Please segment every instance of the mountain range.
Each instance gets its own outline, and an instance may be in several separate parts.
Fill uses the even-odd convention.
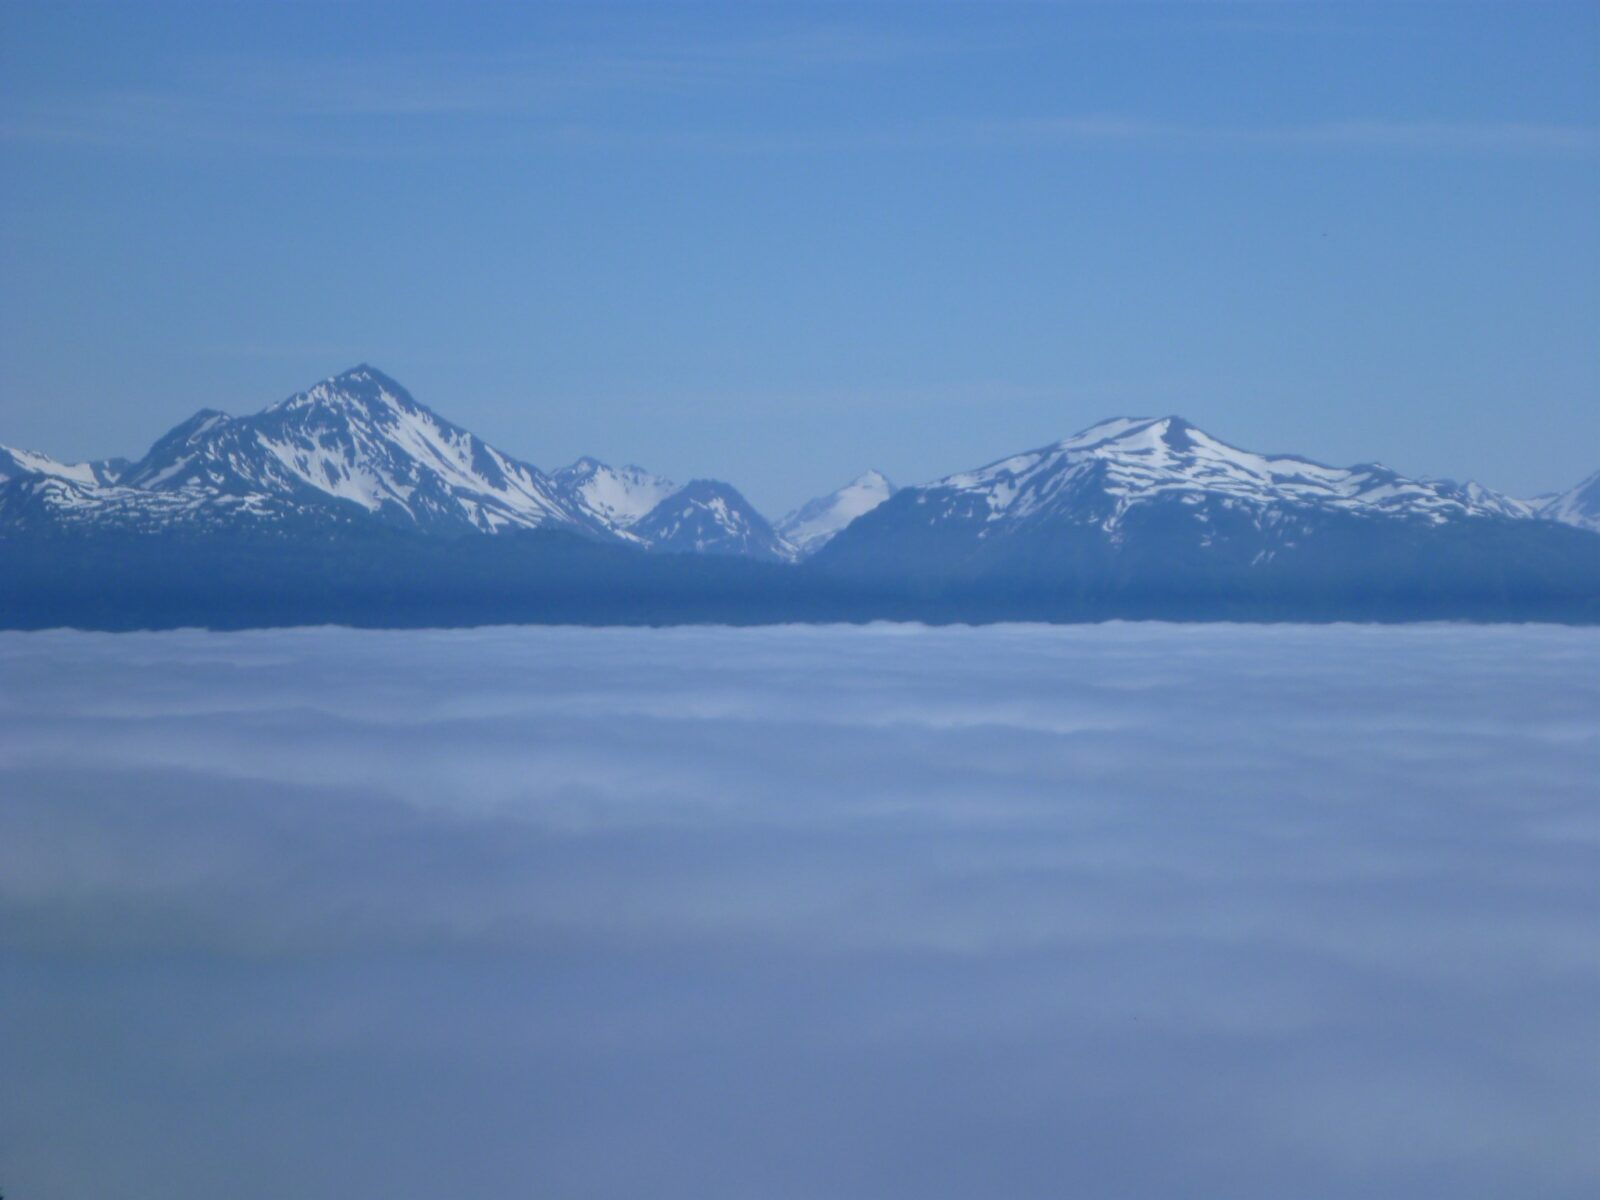
[[[968,617],[1118,615],[1362,616],[1600,619],[1600,472],[1561,495],[1519,500],[1471,482],[1411,478],[1374,463],[1342,468],[1235,448],[1178,417],[1110,419],[1056,443],[916,486],[898,488],[875,470],[771,523],[730,483],[702,478],[680,485],[637,466],[614,467],[589,457],[547,473],[441,417],[379,370],[363,364],[245,417],[204,409],[160,438],[141,459],[64,464],[37,453],[0,448],[0,554],[12,569],[0,597],[0,623],[42,623],[74,613],[74,591],[106,586],[83,564],[94,558],[146,585],[162,570],[166,594],[201,585],[174,576],[185,556],[231,554],[244,590],[254,563],[343,549],[395,560],[372,580],[391,605],[417,582],[403,565],[408,554],[471,559],[487,596],[504,592],[504,563],[557,552],[577,598],[585,572],[604,568],[649,615],[706,609],[708,587],[755,595],[752,619],[892,615]],[[343,588],[332,558],[318,586]],[[546,590],[563,581],[528,566]],[[511,615],[540,619],[506,595]],[[725,561],[715,572],[692,564]]]
[[[0,532],[59,530],[143,532],[251,527],[287,532],[373,521],[432,534],[496,533],[519,529],[557,529],[654,551],[736,555],[774,562],[794,562],[801,554],[730,484],[705,479],[681,486],[634,465],[616,468],[588,457],[548,474],[499,450],[417,402],[400,383],[364,364],[244,418],[204,409],[168,432],[140,459],[63,465],[37,453],[0,448]],[[807,527],[806,545],[814,549],[828,537],[815,521]]]

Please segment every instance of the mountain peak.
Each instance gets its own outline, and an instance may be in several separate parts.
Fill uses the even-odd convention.
[[[370,365],[363,363],[322,380],[310,388],[270,405],[264,412],[275,413],[307,409],[318,409],[342,412],[356,410],[374,416],[386,413],[424,412],[433,415],[427,407],[421,404],[398,382]]]
[[[811,500],[784,518],[776,531],[804,557],[814,553],[857,518],[874,509],[890,498],[899,489],[880,471],[870,468],[848,484],[827,495]]]
[[[202,408],[168,432],[169,436],[180,432],[187,436],[207,430],[232,419],[228,413],[212,408]]]
[[[976,470],[953,475],[918,489],[925,510],[931,494],[997,533],[1034,518],[1096,524],[1108,530],[1119,525],[1130,508],[1178,502],[1186,506],[1199,526],[1209,521],[1208,503],[1254,512],[1318,509],[1370,516],[1387,515],[1435,524],[1462,516],[1527,517],[1529,507],[1489,491],[1445,482],[1408,479],[1375,462],[1341,469],[1298,457],[1263,455],[1223,442],[1176,415],[1158,418],[1113,417],[1059,443],[999,460]]]
[[[392,390],[404,391],[400,384],[390,376],[368,363],[362,362],[331,377],[326,382],[342,383],[340,384],[371,382]]]
[[[1141,444],[1151,446],[1158,442],[1171,447],[1186,445],[1191,434],[1201,432],[1184,418],[1173,415],[1164,417],[1126,416],[1108,418],[1095,423],[1056,444],[1057,448],[1075,450],[1114,445],[1133,447]]]
[[[652,549],[662,552],[745,556],[768,561],[793,561],[796,552],[732,485],[714,479],[695,479],[660,502],[630,529],[645,541]]]
[[[552,478],[561,489],[567,500],[608,527],[628,529],[679,488],[675,483],[634,465],[615,468],[591,456],[584,456],[553,472]]]
[[[733,499],[745,503],[743,496],[730,483],[710,478],[697,478],[689,481],[675,495],[686,500]]]
[[[1090,426],[1075,437],[1084,437],[1090,434],[1117,438],[1147,434],[1162,436],[1174,433],[1201,432],[1191,421],[1179,415],[1171,414],[1163,416],[1124,416],[1105,419]]]
[[[496,530],[550,525],[600,533],[599,523],[562,501],[552,483],[530,464],[511,458],[416,402],[402,386],[365,362],[250,415],[236,418],[206,409],[168,434],[121,480],[132,486],[167,492],[186,490],[238,497],[259,496],[366,511],[384,521],[444,529]]]
[[[1599,470],[1572,488],[1549,499],[1537,512],[1542,517],[1600,533],[1600,472]]]
[[[232,423],[234,418],[218,409],[202,408],[189,418],[175,426],[153,444],[145,456],[126,470],[127,480],[135,486],[152,486],[170,482],[179,472],[179,467],[191,459],[194,446]]]

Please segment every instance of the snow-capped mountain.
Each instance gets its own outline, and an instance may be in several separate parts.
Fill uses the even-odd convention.
[[[1376,463],[1338,469],[1295,456],[1266,456],[1230,446],[1176,416],[1156,419],[1120,418],[1105,421],[1060,442],[916,488],[916,504],[953,512],[977,511],[987,525],[1002,525],[1053,516],[1113,526],[1132,506],[1159,498],[1178,499],[1193,504],[1205,499],[1230,500],[1240,507],[1265,509],[1291,505],[1438,522],[1464,516],[1526,517],[1526,505],[1475,484],[1459,485],[1447,480],[1412,480]]]
[[[169,432],[137,464],[71,464],[10,450],[0,462],[0,627],[296,623],[447,624],[539,620],[1084,620],[1111,616],[1174,619],[1507,619],[1600,622],[1600,475],[1557,497],[1522,502],[1472,483],[1408,478],[1375,463],[1347,468],[1237,449],[1177,418],[1108,420],[1063,441],[916,487],[895,489],[876,471],[790,515],[785,539],[729,484],[700,479],[680,488],[637,467],[616,469],[588,458],[548,475],[443,420],[374,368],[361,366],[245,418],[207,409]],[[785,572],[742,566],[737,558],[790,564],[808,561]],[[490,537],[532,528],[582,537]],[[694,554],[731,560],[696,564]]]
[[[632,465],[615,468],[588,456],[553,472],[551,476],[563,498],[598,521],[616,530],[627,530],[664,500],[680,489],[676,483]]]
[[[716,480],[696,480],[664,499],[628,529],[653,549],[663,552],[743,556],[765,561],[792,562],[796,552],[734,487]]]
[[[555,527],[604,534],[604,525],[564,501],[554,483],[535,467],[504,454],[415,401],[403,386],[364,364],[244,418],[206,409],[172,430],[122,476],[122,485],[154,493],[185,492],[231,496],[264,496],[297,502],[341,501],[389,522],[432,529],[492,532],[509,528]]]
[[[1469,521],[1531,522],[1531,506],[1474,484],[1408,478],[1375,463],[1340,469],[1299,457],[1263,455],[1231,446],[1177,417],[1109,419],[1060,442],[900,492],[851,524],[818,554],[819,563],[864,570],[953,568],[959,570],[1054,572],[1077,555],[1077,569],[1109,569],[1103,551],[1119,552],[1123,562],[1147,556],[1150,570],[1192,559],[1196,570],[1264,563],[1283,553],[1303,557],[1304,544],[1329,545],[1330,531],[1359,543],[1351,519],[1429,529]]]
[[[0,482],[24,476],[43,476],[89,485],[115,483],[130,465],[126,459],[118,458],[68,464],[59,462],[45,455],[30,451],[0,446]]]
[[[1537,512],[1540,517],[1600,533],[1600,470],[1569,490],[1548,499],[1538,507]]]
[[[703,479],[682,487],[638,467],[614,468],[588,457],[550,474],[496,449],[420,404],[395,381],[365,364],[248,416],[205,410],[171,430],[138,462],[63,463],[30,451],[0,450],[0,538],[26,539],[62,533],[203,535],[214,548],[237,532],[280,543],[311,533],[321,544],[349,533],[483,535],[534,528],[576,533],[609,555],[626,548],[816,564],[807,588],[838,572],[870,577],[874,586],[981,584],[1055,596],[1131,588],[1252,588],[1320,596],[1355,579],[1416,592],[1469,571],[1479,592],[1587,578],[1600,559],[1600,476],[1541,502],[1515,500],[1474,483],[1409,478],[1382,466],[1331,467],[1300,457],[1262,455],[1227,444],[1176,417],[1109,420],[1057,443],[919,486],[898,490],[876,471],[795,511],[775,530],[733,486]],[[476,562],[496,562],[498,550],[464,550]]]
[[[850,523],[889,499],[897,489],[881,472],[874,469],[866,472],[845,486],[827,495],[813,499],[789,514],[776,527],[778,534],[793,546],[800,557],[807,557],[817,551]]]
[[[30,452],[6,451],[0,457],[0,527],[30,531],[211,532],[232,527],[324,530],[368,521],[427,532],[487,533],[547,527],[641,548],[752,556],[792,562],[795,553],[733,487],[703,480],[687,489],[635,466],[615,468],[588,457],[550,474],[496,449],[417,402],[400,384],[369,365],[361,365],[246,417],[204,409],[165,434],[140,461],[66,464]]]

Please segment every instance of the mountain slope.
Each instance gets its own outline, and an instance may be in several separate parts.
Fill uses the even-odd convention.
[[[199,487],[159,491],[124,486],[91,484],[41,474],[14,478],[0,484],[0,536],[52,536],[61,534],[140,535],[173,533],[223,538],[264,533],[334,534],[355,528],[370,517],[347,506],[310,502],[254,491],[219,493]]]
[[[1566,492],[1551,498],[1537,509],[1539,517],[1600,533],[1600,470]]]
[[[883,474],[875,470],[869,470],[845,486],[825,496],[811,500],[784,518],[776,527],[778,534],[793,546],[800,557],[806,557],[816,552],[851,522],[880,505],[894,494],[896,488]]]
[[[106,485],[115,483],[130,465],[126,459],[118,458],[68,464],[59,462],[45,455],[30,451],[0,446],[0,482],[25,476],[44,476],[87,485]]]
[[[741,556],[769,562],[790,562],[795,558],[795,551],[734,487],[716,480],[695,480],[665,499],[630,527],[628,531],[659,552]]]
[[[552,478],[561,496],[567,503],[614,530],[628,530],[661,502],[679,490],[677,484],[632,465],[616,468],[592,458],[585,457],[552,473]]]

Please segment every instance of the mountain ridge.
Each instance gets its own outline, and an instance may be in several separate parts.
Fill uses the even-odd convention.
[[[638,546],[645,540],[627,532],[680,487],[636,465],[615,468],[589,456],[549,473],[489,445],[415,400],[405,387],[365,362],[245,417],[206,407],[168,431],[140,459],[65,464],[38,453],[0,448],[0,481],[47,474],[90,489],[121,486],[152,493],[191,490],[317,503],[325,499],[348,501],[371,514],[427,527],[488,532],[509,527],[563,526]],[[1374,462],[1341,469],[1300,455],[1263,455],[1231,445],[1178,416],[1109,418],[1056,442],[918,485],[918,490],[987,495],[992,520],[1043,505],[1072,478],[1039,485],[1061,458],[1075,459],[1079,468],[1106,459],[1110,491],[1132,504],[1166,488],[1213,491],[1256,503],[1317,502],[1356,510],[1439,519],[1489,515],[1556,520],[1590,529],[1600,528],[1600,472],[1558,496],[1526,502],[1478,484],[1408,477]],[[870,472],[768,524],[797,557],[806,557],[899,490],[879,471]],[[93,507],[94,493],[74,495],[75,508]],[[121,493],[114,498],[128,506],[136,498]]]
[[[487,539],[462,560],[464,576],[533,552],[521,534],[571,537],[624,555],[604,568],[612,581],[631,571],[673,590],[671,603],[639,597],[642,612],[731,612],[728,598],[748,586],[757,612],[883,613],[900,619],[944,612],[989,619],[1097,614],[1270,613],[1588,613],[1600,605],[1600,472],[1557,496],[1521,501],[1472,482],[1411,478],[1375,462],[1339,468],[1295,455],[1264,455],[1229,444],[1179,416],[1110,418],[1061,440],[914,486],[898,487],[874,470],[770,523],[728,482],[698,478],[683,486],[636,466],[612,467],[590,456],[549,472],[497,449],[429,409],[378,369],[363,364],[243,417],[205,408],[171,429],[134,463],[62,464],[32,452],[0,451],[0,552],[54,578],[80,545],[133,571],[171,572],[186,554],[159,550],[165,539],[254,546],[339,542],[367,555],[444,539]],[[458,553],[382,552],[385,580],[372,603],[421,584],[406,564]],[[690,561],[664,574],[625,565],[640,553]],[[779,573],[745,577],[733,565],[707,576],[693,562],[742,561]],[[816,602],[797,610],[773,598],[780,581]],[[590,561],[564,551],[549,560],[554,571]],[[490,571],[479,584],[491,592],[510,585]],[[714,603],[696,588],[733,588]],[[383,528],[402,536],[398,543],[374,536]]]

